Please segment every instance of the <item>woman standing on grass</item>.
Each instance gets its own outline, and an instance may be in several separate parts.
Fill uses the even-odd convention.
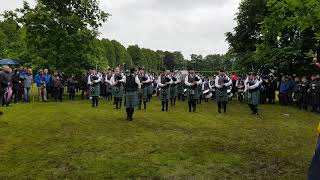
[[[127,120],[131,121],[133,120],[134,108],[138,107],[139,105],[138,94],[138,90],[141,89],[141,85],[140,80],[136,72],[135,68],[131,68],[130,71],[130,75],[126,76],[125,81],[125,103],[127,116]]]
[[[92,107],[98,107],[98,103],[100,94],[100,86],[101,76],[98,74],[97,74],[96,70],[92,70],[91,73],[88,78],[88,84],[90,87],[90,96],[92,99]]]

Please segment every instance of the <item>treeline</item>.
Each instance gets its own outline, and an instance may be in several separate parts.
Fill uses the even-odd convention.
[[[141,48],[137,45],[133,45],[126,48],[119,42],[115,40],[103,39],[98,39],[99,32],[98,30],[102,23],[107,21],[109,14],[100,10],[98,2],[94,0],[79,1],[73,0],[56,1],[46,0],[39,0],[33,9],[25,1],[23,7],[14,11],[5,11],[0,22],[0,59],[9,58],[18,60],[24,65],[35,69],[48,68],[52,70],[56,69],[68,74],[75,73],[80,73],[84,70],[97,67],[101,70],[120,66],[126,69],[133,67],[144,67],[150,71],[157,71],[163,68],[170,70],[179,69],[186,69],[192,67],[199,71],[215,71],[221,68],[228,70],[232,68],[229,55],[209,55],[205,57],[193,54],[189,59],[185,59],[181,52],[172,52],[159,50],[155,51],[150,49]]]
[[[284,74],[288,74],[306,75],[317,72],[315,67],[311,64],[317,53],[320,58],[319,44],[320,36],[320,0],[242,0],[236,17],[237,25],[234,29],[234,32],[230,32],[226,34],[230,47],[229,54],[231,54],[235,61],[235,68],[245,71],[264,69],[274,69]]]

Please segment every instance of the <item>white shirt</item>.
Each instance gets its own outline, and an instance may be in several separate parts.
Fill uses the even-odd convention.
[[[122,78],[120,81],[116,82],[115,79],[115,75],[117,74],[113,74],[110,80],[110,84],[114,86],[115,85],[119,82],[121,82],[125,83],[126,82],[126,78],[123,73],[119,74],[123,77]]]
[[[224,85],[219,85],[219,81],[220,77],[219,74],[217,77],[216,75],[215,82],[215,87],[219,88],[223,88],[224,86],[228,87],[226,86],[231,86],[232,84],[232,80],[227,76],[225,76],[228,81],[229,82],[222,84]]]

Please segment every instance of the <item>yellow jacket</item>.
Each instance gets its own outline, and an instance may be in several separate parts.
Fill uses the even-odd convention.
[[[320,135],[320,122],[317,130],[318,132],[319,137]]]

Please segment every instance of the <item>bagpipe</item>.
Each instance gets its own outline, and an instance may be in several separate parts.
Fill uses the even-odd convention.
[[[114,86],[119,87],[124,83],[120,81],[124,80],[123,79],[122,75],[115,75],[114,79],[115,77],[115,82],[116,82],[118,83]]]
[[[193,81],[194,84],[190,87],[193,89],[196,89],[198,87],[198,83],[201,79],[197,76],[196,75]]]

